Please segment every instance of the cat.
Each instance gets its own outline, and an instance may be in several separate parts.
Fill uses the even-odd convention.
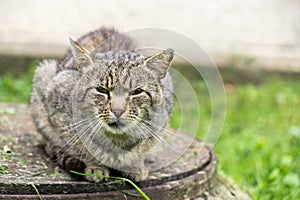
[[[148,173],[144,165],[144,159],[140,155],[150,150],[161,138],[162,131],[170,118],[173,106],[172,81],[169,71],[170,66],[174,56],[174,51],[170,49],[163,50],[151,56],[143,56],[136,48],[136,44],[132,38],[112,28],[103,27],[82,36],[77,42],[70,39],[70,48],[60,61],[52,60],[43,60],[36,70],[33,80],[33,88],[30,103],[31,114],[38,130],[42,135],[46,144],[45,148],[48,155],[56,159],[59,165],[67,171],[73,170],[90,174],[96,174],[100,176],[85,176],[86,180],[93,182],[101,182],[114,170],[118,172],[123,176],[137,182],[145,179]]]

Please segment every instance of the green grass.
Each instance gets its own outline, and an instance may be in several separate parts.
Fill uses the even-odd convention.
[[[300,82],[296,82],[288,81],[279,78],[268,81],[260,86],[255,86],[250,84],[242,86],[235,86],[234,91],[227,95],[227,117],[222,135],[215,149],[219,157],[221,169],[231,176],[256,199],[300,199],[299,181],[300,163],[300,117],[299,113],[300,101]]]
[[[233,90],[227,92],[227,115],[222,134],[215,147],[219,161],[219,168],[234,179],[242,188],[249,192],[254,199],[300,199],[300,174],[300,116],[299,112],[300,104],[300,82],[285,80],[278,77],[269,80],[259,85],[248,84],[238,85],[233,85]],[[29,99],[31,87],[31,82],[34,66],[29,72],[17,78],[8,75],[4,76],[0,76],[0,101],[13,102],[20,102],[27,103]],[[199,131],[199,136],[202,137],[209,124],[210,114],[210,99],[204,82],[195,79],[191,79],[197,91],[200,104],[201,121]],[[180,119],[178,106],[176,106],[171,125],[176,128]],[[193,119],[192,113],[190,116],[184,116]]]
[[[23,74],[18,77],[8,74],[9,75],[1,75],[0,73],[0,102],[5,102],[24,103],[28,103],[32,88],[32,79],[36,66],[36,62],[33,62],[30,67],[28,72],[27,72]]]

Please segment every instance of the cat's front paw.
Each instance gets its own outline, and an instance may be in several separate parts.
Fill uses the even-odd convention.
[[[141,169],[139,169],[138,172],[122,172],[122,176],[131,179],[129,180],[133,180],[135,182],[139,182],[143,180],[145,180],[148,175],[148,171]]]
[[[95,182],[96,183],[100,182],[104,180],[107,180],[107,178],[109,175],[109,169],[107,167],[103,166],[99,166],[95,165],[97,166],[89,166],[85,168],[84,173],[87,174],[94,175],[92,176],[85,175],[85,179],[91,182]]]

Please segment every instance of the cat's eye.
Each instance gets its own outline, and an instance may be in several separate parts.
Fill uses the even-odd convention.
[[[136,95],[141,94],[144,90],[140,88],[138,88],[130,92],[130,95]]]
[[[95,89],[100,93],[105,94],[109,94],[109,90],[103,87],[100,86]]]

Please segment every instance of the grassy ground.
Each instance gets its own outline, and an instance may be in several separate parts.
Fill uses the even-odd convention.
[[[300,82],[285,80],[278,77],[267,81],[259,85],[247,84],[240,85],[236,84],[231,85],[227,85],[227,115],[222,134],[215,148],[219,159],[219,168],[234,179],[247,191],[252,195],[254,199],[300,199],[300,179],[299,175],[300,167],[300,117],[299,113],[300,101]],[[31,87],[31,82],[34,66],[29,72],[17,78],[8,75],[4,76],[0,76],[0,101],[28,103]],[[208,126],[210,115],[209,97],[204,82],[194,79],[193,84],[198,92],[198,97],[200,102],[201,122],[199,133],[204,132]],[[176,107],[171,124],[176,127],[176,123],[180,121],[177,116],[178,110]]]
[[[231,176],[246,189],[252,194],[255,199],[300,199],[299,181],[300,163],[300,116],[297,110],[300,106],[300,82],[290,82],[277,78],[269,81],[257,87],[250,84],[242,86],[236,86],[232,92],[228,93],[227,100],[227,119],[220,139],[216,147],[217,154],[219,155],[221,169]]]

